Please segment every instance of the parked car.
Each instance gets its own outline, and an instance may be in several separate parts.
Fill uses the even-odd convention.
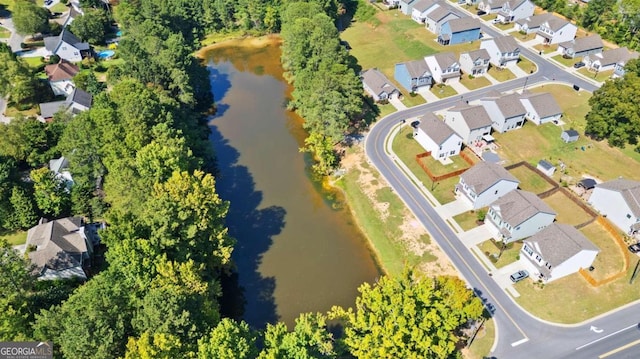
[[[511,275],[510,278],[512,282],[516,283],[528,277],[529,275],[527,271],[525,270],[521,270]]]
[[[640,252],[640,243],[637,243],[630,245],[628,248],[631,253],[636,253]]]
[[[53,2],[53,0],[45,0],[44,3],[46,6],[50,6]]]
[[[585,63],[581,61],[579,62],[577,62],[572,66],[577,69],[578,68],[584,67],[585,65]]]
[[[496,18],[491,21],[493,24],[497,24],[501,22],[500,21],[498,18]]]
[[[486,15],[486,12],[482,10],[478,10],[476,14],[479,16]]]

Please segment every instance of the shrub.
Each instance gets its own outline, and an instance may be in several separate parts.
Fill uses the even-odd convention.
[[[478,211],[476,216],[478,221],[484,222],[484,221],[486,217],[486,210],[482,209]]]
[[[51,55],[48,60],[48,64],[55,64],[59,62],[60,61],[60,57],[57,55]]]

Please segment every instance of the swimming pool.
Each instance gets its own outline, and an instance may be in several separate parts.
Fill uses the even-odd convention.
[[[110,58],[115,54],[115,51],[111,50],[105,50],[97,53],[97,57],[102,60]]]

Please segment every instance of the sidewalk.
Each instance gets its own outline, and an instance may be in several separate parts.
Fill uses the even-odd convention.
[[[437,96],[430,91],[430,89],[423,87],[418,90],[417,93],[421,95],[427,102],[428,103],[436,102],[436,101],[440,100]]]
[[[457,92],[457,93],[461,95],[470,91],[469,89],[464,86],[464,85],[457,81],[455,81],[448,84]]]

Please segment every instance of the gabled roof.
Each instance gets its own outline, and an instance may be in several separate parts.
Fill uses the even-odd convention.
[[[522,116],[526,114],[526,110],[520,101],[520,94],[516,93],[511,93],[513,94],[503,95],[499,97],[486,98],[482,100],[494,102],[504,117],[505,118],[510,118],[518,116]]]
[[[370,69],[362,72],[363,81],[368,87],[378,95],[384,92],[390,93],[394,91],[400,92],[381,72],[376,69]]]
[[[56,174],[69,167],[69,163],[67,159],[63,156],[62,157],[50,160],[49,163],[49,169]]]
[[[34,251],[27,253],[37,272],[40,273],[46,268],[58,271],[82,265],[82,254],[88,252],[87,245],[82,227],[82,219],[79,217],[68,217],[38,225],[29,229],[26,242],[27,248],[31,247],[35,247]]]
[[[521,101],[528,101],[532,106],[540,117],[543,118],[554,115],[561,114],[562,110],[557,102],[553,96],[549,93],[526,93],[521,96]]]
[[[73,78],[79,71],[78,67],[62,59],[59,63],[45,66],[45,72],[49,80],[53,82],[58,81],[69,80]]]
[[[427,73],[431,76],[431,71],[428,65],[424,59],[419,59],[421,60],[416,60],[403,63],[406,66],[407,70],[412,78],[416,78],[423,77]]]
[[[500,8],[509,0],[487,0],[483,2],[491,7],[491,9]]]
[[[467,31],[475,29],[480,29],[480,20],[470,17],[464,17],[462,18],[458,18],[450,20],[448,22],[452,33]]]
[[[516,41],[512,36],[499,36],[485,41],[494,41],[499,51],[503,53],[515,52],[515,50],[520,48],[519,44]]]
[[[511,0],[506,3],[507,4],[508,4],[509,9],[514,10],[516,9],[523,4],[529,1],[530,0]]]
[[[429,112],[424,115],[420,118],[420,123],[419,128],[433,140],[436,144],[440,145],[453,135],[457,136],[454,130],[447,125],[433,113]]]
[[[511,181],[511,182],[520,183],[515,177],[504,168],[498,164],[487,162],[479,162],[460,175],[461,178],[467,186],[471,187],[474,192],[479,195],[494,185],[502,180]]]
[[[480,105],[462,105],[451,108],[447,111],[454,112],[459,112],[470,130],[487,127],[491,126],[492,121],[484,107]]]
[[[529,29],[534,29],[538,27],[543,23],[552,17],[553,17],[553,14],[549,13],[541,13],[543,14],[536,15],[523,19],[517,20],[516,23],[520,25],[528,24],[527,25]]]
[[[588,250],[599,251],[599,249],[580,232],[572,226],[565,224],[553,223],[536,234],[525,240],[525,243],[530,243],[534,250],[542,255],[543,259],[547,261],[553,267],[557,266],[583,250]]]
[[[45,119],[53,117],[55,113],[59,111],[64,110],[68,107],[66,101],[55,101],[53,102],[41,103],[39,104],[41,117]]]
[[[601,37],[596,34],[589,36],[576,38],[570,41],[564,42],[559,44],[559,46],[564,48],[571,49],[576,53],[601,48],[603,48],[603,43]]]
[[[80,51],[85,51],[91,49],[88,43],[83,42],[68,30],[64,28],[58,37],[54,36],[44,38],[45,47],[49,52],[54,52],[58,49],[59,45],[63,42],[67,43],[75,48]]]
[[[436,62],[439,66],[441,71],[457,64],[458,62],[453,52],[446,52],[442,53],[438,53],[434,55],[432,55]]]
[[[484,49],[479,49],[471,51],[462,54],[468,54],[472,61],[475,61],[479,59],[484,60],[490,60],[490,56],[487,50],[483,48]]]
[[[436,0],[420,0],[414,4],[413,9],[416,10],[420,12],[424,12],[425,11],[434,5],[439,1]]]
[[[599,57],[601,66],[604,66],[616,64],[624,64],[631,59],[637,59],[640,55],[634,51],[630,51],[625,47],[603,51]]]
[[[614,180],[598,184],[594,187],[619,192],[630,209],[635,217],[640,217],[640,182],[629,180],[621,179]]]
[[[75,88],[73,92],[66,98],[66,103],[70,105],[71,103],[75,103],[81,105],[85,107],[90,108],[92,104],[92,95],[79,88]]]
[[[559,30],[565,26],[569,24],[572,24],[567,20],[553,15],[540,24],[541,26],[544,22],[545,23],[547,24],[549,28],[555,32]]]
[[[538,162],[538,166],[539,166],[546,170],[549,170],[554,168],[553,164],[545,160],[541,160]]]
[[[557,213],[553,210],[535,194],[530,192],[519,190],[512,190],[492,203],[490,206],[498,210],[503,221],[514,227],[518,226],[539,213],[546,213],[555,216]]]
[[[570,137],[575,137],[579,136],[579,135],[578,131],[571,129],[563,131],[563,134],[565,134]]]
[[[455,15],[456,17],[460,17],[452,11],[447,7],[441,6],[440,6],[434,10],[428,14],[427,13],[427,18],[428,18],[436,22],[440,21],[448,15],[451,14]]]

